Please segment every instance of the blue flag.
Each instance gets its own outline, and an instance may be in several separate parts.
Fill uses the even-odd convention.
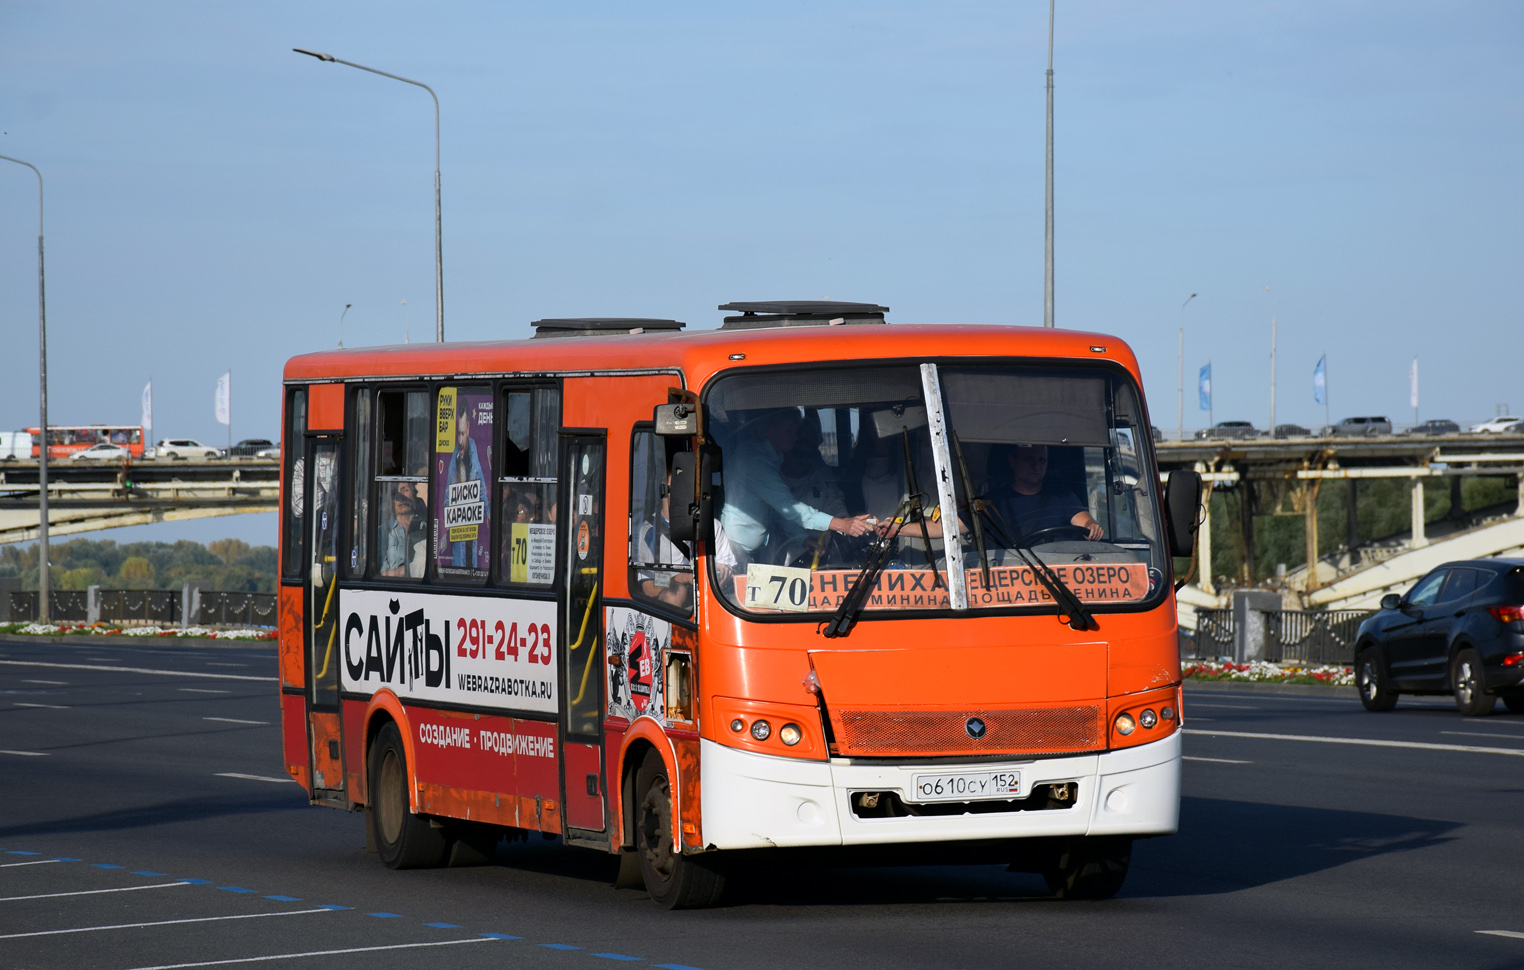
[[[1212,405],[1211,364],[1209,363],[1200,369],[1198,386],[1199,400],[1199,406],[1201,410],[1211,410]]]
[[[1321,404],[1326,403],[1326,354],[1318,360],[1313,375],[1313,389],[1315,402]]]

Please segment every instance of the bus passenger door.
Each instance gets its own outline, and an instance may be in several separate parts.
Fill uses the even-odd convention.
[[[341,661],[337,642],[339,605],[337,586],[337,544],[339,525],[337,500],[338,436],[309,437],[306,441],[306,468],[310,470],[304,485],[309,534],[307,572],[308,708],[313,800],[345,804],[339,701],[339,668]]]
[[[601,601],[606,438],[602,435],[570,434],[562,436],[563,467],[558,502],[566,527],[562,540],[565,544],[561,656],[563,802],[567,828],[596,834],[606,830],[602,744],[604,672]]]

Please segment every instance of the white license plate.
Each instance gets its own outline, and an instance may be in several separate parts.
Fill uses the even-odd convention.
[[[976,772],[955,772],[915,775],[914,790],[907,800],[917,802],[994,800],[1006,800],[1020,797],[1020,773],[1014,769]]]

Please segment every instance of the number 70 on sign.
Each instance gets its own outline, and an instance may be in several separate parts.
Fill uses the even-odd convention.
[[[752,563],[747,566],[746,591],[746,605],[750,607],[795,612],[806,612],[809,608],[809,596],[811,589],[811,572],[808,568],[780,566]]]

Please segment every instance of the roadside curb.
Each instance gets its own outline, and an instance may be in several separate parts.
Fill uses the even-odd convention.
[[[1205,681],[1186,679],[1184,685],[1187,692],[1248,691],[1261,693],[1315,696],[1333,699],[1359,699],[1355,687],[1326,685],[1243,681]]]

